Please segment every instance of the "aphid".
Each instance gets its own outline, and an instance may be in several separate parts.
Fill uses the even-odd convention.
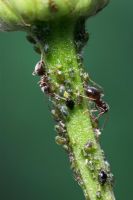
[[[63,82],[64,82],[65,78],[65,77],[61,70],[57,70],[56,73],[58,81]]]
[[[101,170],[98,175],[98,180],[99,182],[102,186],[107,182],[108,176],[106,172],[107,171]]]
[[[35,68],[32,74],[35,75],[37,75],[41,77],[39,83],[40,86],[42,91],[47,93],[48,94],[52,96],[51,89],[49,82],[49,80],[46,72],[45,67],[44,61],[40,60],[35,66]]]
[[[75,104],[74,100],[70,99],[67,99],[66,102],[65,102],[67,107],[71,110],[73,110],[75,105]]]
[[[97,199],[101,199],[102,195],[101,196],[101,191],[97,191],[96,194]]]
[[[55,121],[59,122],[60,120],[60,116],[61,118],[59,110],[55,109],[53,109],[52,108],[51,113],[53,116]]]
[[[58,7],[57,6],[53,0],[49,0],[49,7],[52,12],[57,12],[58,11]]]
[[[106,159],[104,162],[106,170],[106,171],[110,173],[110,165],[108,161]]]
[[[67,132],[65,124],[60,120],[56,126],[55,124],[55,130],[57,131],[59,135],[65,135]]]
[[[73,68],[70,68],[69,70],[69,74],[71,78],[75,78],[75,72]]]
[[[36,63],[38,64],[36,64],[33,72],[32,75],[36,75],[41,76],[45,75],[45,67],[43,66],[45,66],[43,61],[42,60],[38,62]]]
[[[63,85],[62,84],[59,88],[59,93],[62,97],[65,91],[65,86]]]
[[[68,117],[69,113],[67,107],[68,106],[63,105],[60,107],[60,111],[64,117]]]
[[[39,24],[39,21],[37,25],[34,25],[30,28],[32,29],[32,33],[36,36],[36,40],[39,41],[43,41],[44,39],[44,32],[42,28],[42,23],[40,22]]]
[[[59,136],[57,136],[56,135],[55,140],[58,145],[65,145],[67,143],[67,139],[63,137]]]
[[[96,139],[99,139],[100,134],[101,136],[101,131],[97,128],[95,128],[94,131]]]
[[[73,173],[75,181],[77,181],[79,185],[82,185],[83,181],[82,180],[81,175],[79,170],[75,168],[74,170],[73,168]]]
[[[84,82],[88,82],[89,80],[89,74],[85,72],[83,74],[83,78]]]
[[[50,94],[48,95],[53,96],[52,92],[51,94],[51,89],[48,79],[47,74],[46,74],[42,76],[40,80],[39,84],[41,88],[42,92],[46,92],[46,94]]]
[[[84,151],[87,153],[89,153],[95,150],[94,145],[94,143],[93,142],[89,140],[84,146]]]
[[[89,166],[90,171],[92,171],[92,173],[95,169],[94,162],[91,160],[86,159],[88,160],[86,161],[87,163],[88,168]]]
[[[85,91],[88,98],[95,103],[96,108],[98,109],[99,113],[96,119],[97,119],[102,115],[107,112],[108,112],[109,108],[108,104],[104,101],[102,100],[103,94],[102,92],[101,94],[101,91],[95,87],[89,86],[85,86]]]
[[[110,174],[109,172],[108,179],[109,184],[113,186],[115,181],[114,176],[111,172]]]
[[[37,46],[39,45],[34,45],[34,47],[33,48],[36,53],[41,54],[41,51],[39,47]]]
[[[66,144],[65,144],[61,147],[63,147],[65,151],[69,152],[70,150],[69,146]]]
[[[63,128],[66,129],[66,127],[65,122],[64,124],[62,120],[60,120],[58,124]]]
[[[71,164],[71,168],[73,168],[74,165],[75,167],[75,161],[74,156],[72,152],[69,152],[69,159]]]
[[[36,44],[36,42],[34,38],[30,35],[27,35],[26,38],[30,43],[35,44]]]
[[[81,23],[76,25],[78,25],[77,29],[78,27],[78,30],[76,30],[75,35],[75,40],[76,46],[78,50],[81,50],[84,45],[85,45],[89,38],[89,34],[86,32],[85,27],[85,20],[81,20],[80,22]]]

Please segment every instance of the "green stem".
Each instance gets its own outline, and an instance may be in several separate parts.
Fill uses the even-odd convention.
[[[54,103],[55,117],[61,119],[65,123],[67,131],[66,136],[59,136],[57,142],[62,143],[64,147],[68,152],[71,163],[71,168],[73,169],[76,179],[83,190],[87,200],[94,200],[98,199],[105,200],[114,200],[115,198],[112,191],[111,176],[110,170],[105,161],[104,155],[101,149],[95,131],[99,129],[95,126],[89,111],[88,106],[89,102],[87,98],[85,97],[83,84],[84,78],[83,74],[81,78],[82,67],[81,60],[78,55],[75,46],[74,35],[76,24],[75,22],[69,22],[63,21],[59,23],[55,23],[49,25],[50,28],[48,34],[44,35],[44,39],[41,45],[42,58],[46,64],[47,72],[50,79],[50,85],[52,89],[53,96],[52,97],[52,102]],[[98,178],[101,171],[105,171],[107,174],[107,180],[105,184],[101,183]],[[73,99],[75,104],[72,110],[66,107],[66,100],[69,98]],[[61,92],[61,88],[63,85],[65,88],[62,94]],[[56,98],[59,96],[59,99]]]

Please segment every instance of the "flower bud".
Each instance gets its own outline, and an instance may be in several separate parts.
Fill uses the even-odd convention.
[[[26,30],[32,26],[36,21],[42,21],[47,22],[51,20],[55,20],[63,18],[69,18],[76,19],[80,17],[88,17],[92,15],[94,15],[100,10],[107,4],[109,0],[0,0],[0,31],[7,31],[22,30]]]

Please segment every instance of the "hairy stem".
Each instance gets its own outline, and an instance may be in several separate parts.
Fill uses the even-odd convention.
[[[112,182],[111,178],[112,176],[108,164],[105,160],[104,154],[100,147],[97,132],[99,131],[97,125],[92,118],[90,114],[89,107],[89,103],[88,99],[85,95],[84,90],[84,83],[86,79],[82,64],[82,60],[76,48],[75,41],[75,31],[77,27],[77,22],[62,21],[58,22],[49,23],[47,27],[38,29],[43,26],[38,26],[37,31],[35,29],[31,31],[32,36],[36,39],[38,47],[41,51],[43,61],[44,61],[47,74],[49,82],[50,90],[48,93],[50,99],[53,103],[53,108],[52,112],[57,123],[56,128],[58,131],[58,137],[56,137],[57,143],[62,144],[68,153],[73,171],[76,179],[83,190],[87,200],[94,200],[98,199],[105,200],[114,200],[115,198],[112,191]],[[100,176],[102,172],[105,172],[107,176],[104,182]],[[81,41],[76,41],[78,46]],[[72,100],[69,102],[67,101]]]

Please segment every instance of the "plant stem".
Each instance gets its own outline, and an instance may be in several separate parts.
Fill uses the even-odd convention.
[[[105,200],[114,200],[115,198],[112,191],[111,174],[108,164],[105,160],[104,154],[100,147],[96,132],[98,128],[91,116],[89,110],[89,101],[85,96],[83,83],[85,78],[82,72],[83,72],[82,64],[79,53],[77,53],[74,35],[76,27],[76,22],[68,21],[69,22],[63,21],[56,23],[57,22],[49,23],[48,34],[44,33],[43,42],[41,40],[38,42],[40,46],[43,60],[46,66],[47,73],[49,80],[50,86],[54,95],[49,94],[50,98],[54,105],[54,114],[58,125],[59,121],[63,121],[66,127],[67,131],[66,135],[61,136],[60,130],[58,140],[60,137],[60,142],[57,143],[62,143],[64,147],[67,151],[70,159],[71,165],[75,175],[75,178],[84,191],[85,196],[87,200],[94,200],[98,199]],[[107,180],[105,184],[99,181],[99,175],[101,170],[107,172]],[[73,99],[74,104],[74,108],[70,108],[66,106],[67,99]],[[63,93],[61,91],[61,87],[65,87]],[[37,38],[35,33],[31,32]]]

